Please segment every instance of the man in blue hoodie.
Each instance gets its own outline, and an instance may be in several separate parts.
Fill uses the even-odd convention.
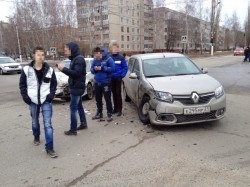
[[[110,44],[111,54],[111,58],[114,60],[115,64],[115,70],[112,74],[112,90],[114,107],[113,114],[117,112],[117,116],[121,116],[122,114],[122,97],[121,93],[122,79],[126,76],[128,69],[126,61],[124,57],[119,52],[119,44],[116,42],[118,41],[112,41]]]
[[[103,118],[103,116],[102,109],[103,111],[102,97],[104,94],[105,102],[106,100],[107,114],[108,118],[107,121],[109,122],[113,120],[112,117],[112,112],[111,91],[111,76],[115,69],[115,67],[114,62],[112,58],[108,57],[108,52],[105,50],[103,50],[98,47],[94,48],[95,58],[91,66],[91,73],[95,74],[94,75],[95,85],[95,95],[97,107],[97,111],[96,115],[91,118],[94,119],[99,119]]]
[[[86,129],[87,129],[87,125],[86,118],[82,103],[82,96],[85,90],[86,70],[86,63],[84,57],[80,55],[78,45],[75,43],[71,42],[67,44],[66,44],[64,48],[64,52],[67,57],[71,60],[70,67],[69,69],[60,64],[57,65],[58,69],[64,73],[65,74],[69,76],[69,77],[68,81],[70,90],[71,98],[70,108],[71,118],[70,130],[63,133],[66,135],[77,135],[77,130]],[[77,129],[77,110],[79,113],[81,124]]]

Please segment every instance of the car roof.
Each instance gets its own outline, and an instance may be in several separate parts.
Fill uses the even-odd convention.
[[[4,56],[0,56],[0,58],[10,58],[12,57]]]
[[[145,54],[138,54],[130,56],[133,57],[141,58],[143,60],[149,59],[162,58],[177,57],[185,57],[184,55],[177,53],[147,53]]]

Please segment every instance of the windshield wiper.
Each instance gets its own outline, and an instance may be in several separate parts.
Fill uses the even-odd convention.
[[[164,77],[168,75],[149,75],[145,77],[149,78],[160,77]]]

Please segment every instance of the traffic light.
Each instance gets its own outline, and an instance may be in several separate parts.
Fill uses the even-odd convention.
[[[210,38],[210,43],[212,43],[213,45],[214,41],[214,37],[213,34]]]

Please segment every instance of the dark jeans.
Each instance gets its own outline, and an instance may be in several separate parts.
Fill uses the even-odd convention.
[[[122,100],[121,89],[122,83],[122,79],[121,77],[119,78],[112,78],[112,92],[113,96],[114,110],[119,111],[117,112],[122,112]]]
[[[75,132],[77,131],[77,112],[78,112],[80,117],[81,125],[87,125],[86,118],[82,103],[82,96],[78,96],[74,95],[71,94],[71,99],[70,108],[71,118],[70,131]]]
[[[42,109],[43,120],[44,126],[45,138],[46,142],[45,147],[46,150],[51,149],[53,149],[53,129],[51,120],[52,116],[52,103],[45,102],[41,105],[39,105],[32,103],[29,105],[30,113],[32,120],[32,127],[33,135],[36,137],[40,136],[40,128],[39,119],[40,109]]]
[[[250,60],[249,55],[245,55],[245,57],[243,61],[245,61],[243,62],[247,61],[248,57],[250,62]]]
[[[110,116],[112,115],[112,110],[111,93],[111,88],[110,84],[105,84],[95,83],[95,95],[97,107],[97,111],[98,113],[102,113],[103,109],[102,97],[104,94],[104,98],[106,103],[107,112],[107,115]]]

